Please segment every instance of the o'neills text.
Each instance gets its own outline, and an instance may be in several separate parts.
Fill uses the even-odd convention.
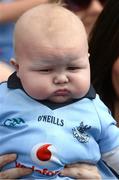
[[[36,169],[35,166],[29,167],[22,164],[18,162],[15,162],[16,169],[17,168],[28,168],[32,169],[33,172],[37,172],[43,175],[51,176],[55,175],[59,173],[59,171],[50,171],[46,168],[42,169]]]

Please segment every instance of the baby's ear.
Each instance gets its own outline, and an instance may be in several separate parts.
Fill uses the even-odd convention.
[[[11,58],[10,61],[10,63],[17,72],[18,72],[19,68],[19,66],[15,59],[13,58]]]

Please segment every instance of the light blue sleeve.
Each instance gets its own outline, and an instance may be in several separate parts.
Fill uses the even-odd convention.
[[[6,112],[7,108],[7,107],[5,106],[9,104],[8,93],[7,83],[6,82],[2,82],[1,84],[0,82],[0,124],[1,126],[4,117],[4,113],[2,112]]]
[[[0,83],[0,117],[1,117],[2,113],[2,107],[4,99],[4,84],[6,83]],[[1,118],[0,118],[0,119],[1,119]]]
[[[100,137],[98,141],[101,153],[105,153],[111,151],[111,150],[117,148],[115,147],[119,147],[119,129],[116,125],[116,121],[113,118],[109,110],[105,105],[100,99],[98,95],[97,95],[95,100],[94,101],[94,105],[98,115],[101,126],[101,133]]]

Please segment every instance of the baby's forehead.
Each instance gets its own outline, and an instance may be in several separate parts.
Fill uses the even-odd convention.
[[[54,45],[60,46],[64,45],[64,47],[68,45],[70,46],[72,43],[72,46],[79,41],[85,40],[87,39],[85,29],[82,23],[79,19],[78,17],[68,10],[56,4],[45,4],[35,7],[28,11],[22,16],[21,17],[16,24],[15,31],[15,38],[19,38],[16,36],[20,36],[19,40],[23,38],[30,43],[29,41],[37,41],[39,40],[44,46],[49,44]]]

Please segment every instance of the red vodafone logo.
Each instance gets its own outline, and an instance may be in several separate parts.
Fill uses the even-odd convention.
[[[52,154],[50,150],[47,148],[52,145],[51,144],[47,144],[43,145],[37,149],[36,154],[37,158],[42,161],[46,161],[50,160]]]
[[[57,148],[56,150],[55,146],[49,143],[40,143],[35,145],[34,145],[31,151],[31,156],[33,163],[34,161],[36,165],[37,164],[39,167],[40,168],[44,169],[45,168],[49,169],[49,168],[54,170],[54,168],[62,167],[63,166],[59,158]]]

